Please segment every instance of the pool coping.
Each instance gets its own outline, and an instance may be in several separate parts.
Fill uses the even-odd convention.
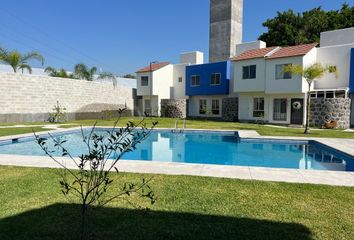
[[[289,169],[258,167],[249,167],[226,165],[198,164],[167,162],[157,162],[133,160],[119,160],[117,167],[122,172],[150,174],[185,175],[211,177],[254,180],[295,183],[318,184],[338,186],[347,186],[354,187],[354,172],[345,172],[312,170]],[[309,141],[315,141],[348,155],[354,157],[354,139],[317,138],[295,137],[267,136],[260,136],[256,131],[250,130],[218,130],[196,129],[188,129],[185,131],[223,132],[238,132],[239,138],[256,139],[288,140]],[[0,154],[0,165],[48,168],[59,168],[61,167],[48,157],[44,156],[29,156]],[[38,132],[39,135],[50,133],[57,134],[80,130],[81,127]],[[24,138],[33,137],[32,133],[18,135],[12,136],[0,137],[0,141]],[[60,160],[66,163],[69,168],[76,169],[75,165],[67,158],[59,158]],[[156,130],[173,130],[166,128],[156,128]],[[109,129],[109,127],[96,127],[99,129]],[[83,127],[83,129],[89,129],[92,127]]]

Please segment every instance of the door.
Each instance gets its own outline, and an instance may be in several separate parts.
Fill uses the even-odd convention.
[[[299,125],[303,125],[304,111],[304,99],[298,98],[300,99],[291,99],[291,124]]]

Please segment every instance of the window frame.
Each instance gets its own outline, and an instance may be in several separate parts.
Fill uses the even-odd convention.
[[[151,115],[152,113],[152,103],[151,99],[144,99],[144,112]],[[151,107],[147,108],[147,104],[146,104],[148,100],[150,106]]]
[[[278,80],[288,80],[293,78],[293,74],[290,72],[284,72],[283,69],[288,66],[289,66],[293,65],[291,63],[287,63],[285,64],[276,64],[275,67],[275,79]]]
[[[206,115],[207,113],[207,99],[199,99],[199,115]],[[202,104],[203,106],[205,102],[205,107],[206,108],[202,109]]]
[[[141,76],[140,80],[141,82],[140,83],[142,87],[144,87],[149,86],[150,82],[149,80],[149,76]],[[144,85],[143,82],[144,82],[146,81],[146,82]]]
[[[211,76],[210,81],[210,85],[213,86],[221,85],[221,73],[212,73]],[[218,82],[215,81],[218,79]],[[218,78],[215,77],[218,76]]]
[[[288,119],[288,99],[286,98],[274,98],[273,101],[273,121],[277,121],[286,122]],[[279,108],[280,112],[275,113],[276,107],[275,109],[276,103],[276,101],[280,101],[280,105]],[[282,111],[284,106],[281,105],[284,104],[285,104],[285,111]]]
[[[200,86],[200,75],[192,75],[191,78],[191,87],[196,87]],[[194,83],[195,80],[195,83],[198,83],[196,84],[194,84]]]
[[[212,115],[219,115],[221,114],[221,110],[220,99],[212,99],[211,103],[212,103],[211,109]],[[214,106],[214,103],[218,103],[216,104]],[[213,112],[216,111],[217,111],[217,113]]]
[[[257,77],[257,66],[256,64],[252,64],[252,65],[243,66],[242,69],[242,78],[243,80],[252,79],[256,79]],[[252,70],[254,69],[254,74],[252,74]]]
[[[265,110],[265,101],[264,97],[254,97],[253,99],[253,103],[252,114],[254,118],[264,118]],[[261,109],[262,103],[263,105],[263,109]],[[259,114],[262,113],[264,114]],[[257,103],[256,101],[257,99]],[[262,102],[263,100],[263,104]]]
[[[179,77],[178,79],[178,83],[182,83],[183,81],[183,77]]]

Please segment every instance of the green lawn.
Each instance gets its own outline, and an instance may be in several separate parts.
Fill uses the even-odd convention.
[[[200,129],[209,129],[232,130],[256,130],[260,135],[267,136],[286,136],[309,137],[318,137],[341,138],[350,138],[354,139],[354,132],[345,132],[342,130],[324,130],[314,129],[311,134],[307,135],[302,134],[304,129],[271,127],[257,124],[240,123],[228,122],[212,121],[204,120],[187,120],[186,123],[187,128]],[[148,118],[145,123],[149,124],[154,121],[158,121],[159,123],[157,127],[162,128],[174,128],[176,119],[166,118]],[[82,121],[72,121],[67,123],[72,124],[88,126],[92,126],[95,122],[95,120],[84,120]],[[98,126],[112,126],[114,120],[98,120]],[[125,123],[128,121],[138,122],[141,118],[135,117],[126,117],[121,119],[120,123]],[[179,127],[181,128],[183,122],[181,119],[179,122]],[[68,128],[74,126],[72,125],[68,126],[63,126]]]
[[[204,120],[186,120],[186,127],[195,129],[234,130],[254,130],[263,136],[285,136],[308,137],[344,138],[349,138],[354,139],[354,132],[345,132],[342,130],[325,130],[313,129],[311,134],[307,135],[303,135],[303,129],[273,127],[264,125],[244,123],[239,123]],[[79,120],[81,121],[70,121],[65,123],[61,128],[69,128],[81,126],[92,126],[97,121],[98,126],[105,126],[109,127],[113,125],[114,120]],[[176,119],[168,118],[147,118],[146,122],[148,126],[154,121],[158,121],[159,123],[157,127],[162,128],[174,128]],[[0,128],[0,136],[17,134],[27,132],[32,132],[31,128],[20,128],[23,130],[12,128],[5,130]],[[125,125],[129,121],[137,122],[142,118],[136,117],[125,117],[120,120],[120,125]],[[179,120],[179,127],[182,128],[183,121]],[[34,125],[44,125],[49,123],[34,123]]]
[[[147,212],[133,209],[123,202],[117,202],[105,208],[91,210],[89,217],[90,239],[144,239],[148,240],[167,239],[189,239],[193,240],[204,239],[321,239],[353,239],[354,225],[354,188],[266,182],[183,176],[175,176],[155,175],[151,184],[159,201]],[[59,188],[57,170],[11,167],[1,166],[0,171],[0,240],[21,239],[78,239],[77,235],[79,210],[78,206],[63,197]],[[141,179],[144,175],[134,174],[120,174],[116,183]]]
[[[40,127],[33,127],[35,128],[30,127],[18,128],[14,128],[8,127],[10,128],[0,128],[0,137],[2,136],[15,135],[19,134],[32,133],[34,129],[35,132],[45,131],[48,131],[48,129],[44,129]]]

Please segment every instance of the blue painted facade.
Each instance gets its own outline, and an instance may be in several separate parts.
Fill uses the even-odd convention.
[[[351,51],[351,56],[350,71],[350,93],[354,94],[354,48],[352,48]]]
[[[186,96],[209,95],[229,95],[230,71],[230,65],[231,65],[229,61],[223,61],[225,62],[210,63],[197,65],[187,66],[186,69]],[[211,82],[212,74],[221,73],[220,84],[218,85],[212,85]],[[199,76],[200,82],[199,86],[192,86],[192,76]]]

